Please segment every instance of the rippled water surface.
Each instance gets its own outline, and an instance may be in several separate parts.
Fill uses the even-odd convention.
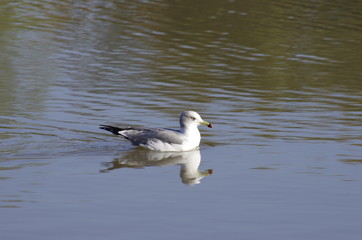
[[[67,1],[5,1],[0,4],[0,188],[0,239],[184,239],[189,237],[206,239],[360,239],[362,216],[362,54],[362,6],[361,1],[213,1]],[[215,127],[211,129],[201,128],[202,142],[199,150],[183,153],[157,153],[133,148],[128,142],[99,129],[98,124],[178,128],[178,115],[184,110],[195,110]]]

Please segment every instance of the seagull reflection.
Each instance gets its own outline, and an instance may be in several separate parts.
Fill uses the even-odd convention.
[[[135,149],[135,150],[128,152],[119,158],[115,158],[112,162],[104,163],[107,168],[100,171],[105,172],[116,169],[123,168],[142,168],[152,166],[159,166],[180,165],[180,175],[182,183],[190,185],[199,184],[202,178],[209,176],[213,173],[213,169],[208,169],[204,171],[201,171],[198,169],[201,162],[201,155],[199,150],[188,151],[184,152],[157,152],[140,149]]]

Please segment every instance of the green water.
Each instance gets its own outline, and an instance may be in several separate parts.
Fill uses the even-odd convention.
[[[42,1],[6,1],[0,4],[0,216],[0,239],[7,239],[172,239],[198,238],[219,239],[360,239],[361,230],[362,110],[361,52],[362,32],[361,16],[362,6],[360,1],[204,1]],[[215,127],[210,129],[200,127],[202,139],[199,151],[170,156],[146,152],[132,147],[128,142],[98,129],[99,124],[177,128],[179,112],[194,109]]]

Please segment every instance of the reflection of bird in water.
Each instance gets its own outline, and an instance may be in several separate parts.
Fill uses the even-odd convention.
[[[191,185],[195,184],[199,184],[201,179],[212,174],[214,170],[210,169],[201,172],[198,168],[201,162],[201,155],[199,150],[196,150],[184,152],[157,152],[149,151],[141,149],[136,149],[120,157],[115,159],[111,162],[105,164],[108,168],[100,171],[105,172],[116,169],[121,168],[142,168],[152,166],[156,166],[181,165],[180,176],[183,183]]]
[[[140,146],[151,150],[164,152],[175,151],[188,151],[196,148],[199,146],[201,138],[198,128],[199,125],[204,125],[212,128],[212,125],[201,118],[199,114],[193,111],[183,111],[180,116],[180,129],[176,130],[163,128],[135,128],[133,127],[121,128],[105,125],[101,125],[100,128],[111,132],[116,135],[120,135],[127,139],[135,146]]]

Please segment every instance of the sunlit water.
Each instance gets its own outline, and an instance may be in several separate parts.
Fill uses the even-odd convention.
[[[8,1],[0,5],[0,132],[0,215],[0,239],[150,239],[184,239],[189,237],[207,239],[360,239],[362,214],[360,204],[362,200],[362,102],[361,53],[362,31],[360,2],[326,1],[161,1]],[[215,127],[211,129],[200,127],[203,139],[199,150],[185,153],[161,154],[133,148],[128,142],[99,129],[99,124],[178,128],[178,116],[182,110],[195,110]]]

